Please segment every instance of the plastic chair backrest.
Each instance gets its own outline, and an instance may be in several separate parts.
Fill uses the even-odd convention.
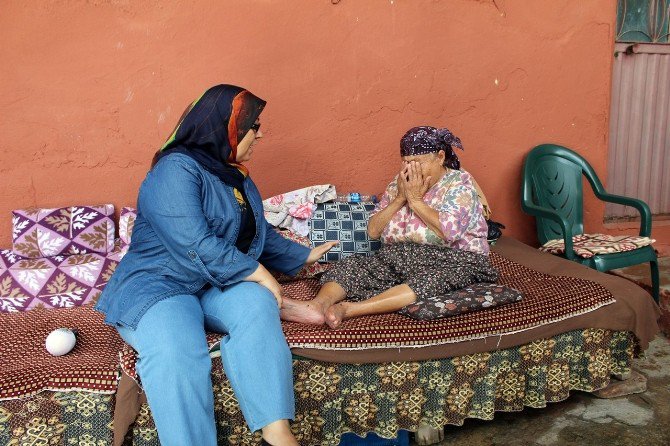
[[[573,151],[562,146],[550,144],[544,144],[533,148],[525,160],[523,179],[525,192],[530,185],[531,197],[523,196],[524,201],[530,199],[533,204],[552,209],[568,221],[573,236],[583,233],[583,189],[582,174],[592,183],[600,183],[594,171],[587,161]],[[559,224],[547,218],[537,217],[536,222],[539,243],[543,244],[550,240],[563,238],[563,233]]]

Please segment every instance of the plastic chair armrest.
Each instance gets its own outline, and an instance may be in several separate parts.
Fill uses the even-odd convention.
[[[571,229],[566,219],[561,216],[556,212],[554,210],[529,203],[523,203],[522,207],[525,212],[531,215],[538,217],[547,218],[552,220],[560,225],[563,235],[565,250],[565,257],[570,260],[574,260],[578,257],[573,249],[573,243]]]
[[[641,222],[639,234],[640,236],[649,237],[651,234],[651,227],[652,223],[650,207],[642,200],[634,198],[617,195],[606,193],[602,193],[600,194],[596,194],[602,201],[634,207],[639,211],[641,218]]]

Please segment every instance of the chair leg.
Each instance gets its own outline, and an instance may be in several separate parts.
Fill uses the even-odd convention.
[[[659,285],[659,272],[657,259],[650,262],[651,275],[652,287],[652,294],[653,298],[658,305],[659,302],[659,292],[660,294]]]

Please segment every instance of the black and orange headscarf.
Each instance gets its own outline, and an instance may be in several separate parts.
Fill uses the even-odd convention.
[[[164,145],[154,156],[152,166],[165,156],[172,153],[181,153],[194,159],[204,168],[215,175],[225,183],[239,190],[243,190],[243,182],[248,173],[247,167],[236,162],[237,144],[242,140],[261,113],[266,102],[241,87],[222,84],[209,89],[186,109],[176,127]]]

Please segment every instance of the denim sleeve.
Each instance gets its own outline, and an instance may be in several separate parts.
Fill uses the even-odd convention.
[[[201,190],[201,177],[197,171],[184,160],[177,157],[169,157],[158,163],[150,172],[140,191],[138,199],[139,207],[162,243],[179,265],[185,269],[196,273],[215,286],[221,287],[238,282],[254,272],[258,266],[257,261],[241,252],[233,245],[217,237],[209,226],[202,209]]]
[[[311,250],[308,248],[285,238],[278,234],[270,224],[266,222],[266,232],[264,248],[259,260],[268,268],[274,270],[293,276],[303,267]]]

